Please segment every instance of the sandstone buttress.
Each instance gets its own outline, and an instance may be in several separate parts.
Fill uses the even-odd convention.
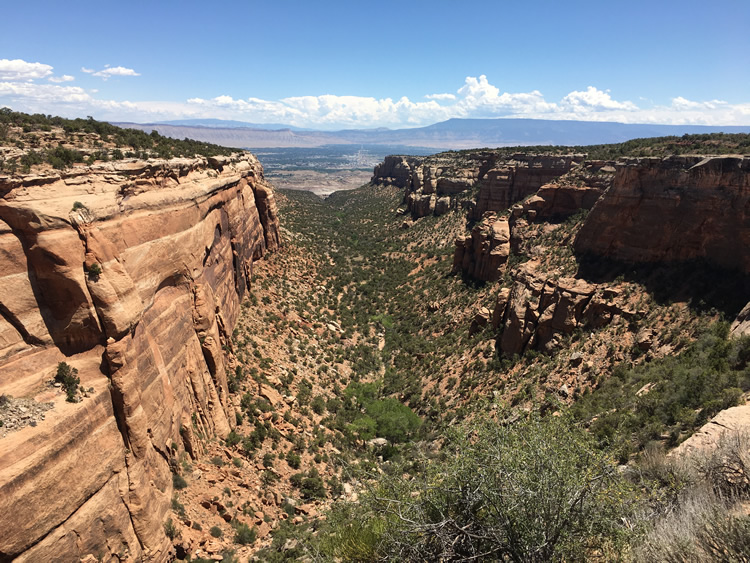
[[[163,561],[172,548],[163,528],[172,493],[170,461],[179,451],[201,451],[197,435],[224,437],[235,421],[229,405],[223,352],[251,279],[254,262],[281,244],[275,200],[256,157],[239,152],[231,157],[193,158],[105,163],[45,176],[0,179],[0,394],[55,403],[43,421],[0,438],[0,560],[28,561],[75,560],[90,553],[127,560]],[[88,397],[78,403],[67,403],[64,394],[49,384],[61,360],[76,368]]]

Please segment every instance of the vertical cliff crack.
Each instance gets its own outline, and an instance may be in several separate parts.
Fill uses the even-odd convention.
[[[129,505],[121,496],[120,498],[124,505],[135,537],[139,545],[142,554],[145,550],[145,545],[139,534],[137,526]],[[127,453],[125,457],[125,470],[127,478],[129,491],[133,482],[130,476],[129,457],[133,454]]]

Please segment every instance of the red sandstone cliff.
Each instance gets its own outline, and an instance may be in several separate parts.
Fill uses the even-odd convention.
[[[196,435],[225,437],[234,419],[228,408],[226,375],[222,350],[237,319],[240,303],[249,286],[254,262],[280,243],[274,196],[255,157],[246,153],[226,157],[107,163],[46,177],[0,178],[0,394],[55,404],[42,421],[0,438],[0,561],[73,561],[92,552],[106,560],[164,560],[172,548],[163,527],[172,492],[170,465],[179,451],[198,452],[202,446]],[[88,397],[77,403],[66,403],[64,393],[49,384],[61,360],[76,368]]]
[[[665,159],[653,158],[634,159],[620,163],[612,185],[591,210],[575,241],[575,251],[609,257],[629,262],[668,262],[702,258],[721,266],[750,273],[750,157],[670,157]]]
[[[398,156],[387,156],[382,163],[375,167],[372,182],[397,186],[406,190],[405,199],[408,209],[415,218],[444,213],[453,206],[455,197],[475,187],[479,190],[474,202],[471,217],[478,220],[488,211],[503,211],[514,203],[535,192],[543,185],[570,171],[573,165],[583,160],[583,155],[528,155],[520,153],[505,158],[492,151],[473,151],[469,153],[444,153],[422,158]]]

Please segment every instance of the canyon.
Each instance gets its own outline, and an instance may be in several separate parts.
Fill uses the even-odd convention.
[[[44,417],[0,439],[0,561],[76,560],[94,552],[107,559],[161,561],[174,552],[163,526],[172,495],[172,469],[178,449],[199,455],[204,438],[225,437],[236,422],[228,397],[225,353],[243,298],[250,289],[254,263],[280,246],[280,234],[274,194],[256,158],[246,152],[228,156],[114,162],[75,167],[60,173],[0,177],[0,393],[7,397],[28,397],[51,406]],[[70,403],[52,381],[60,361],[77,370],[83,393]]]
[[[572,242],[573,251],[583,258],[613,259],[625,264],[655,263],[674,264],[701,259],[715,266],[747,274],[750,255],[746,249],[750,211],[750,158],[739,156],[702,156],[629,158],[611,161],[588,159],[583,155],[553,155],[515,154],[504,156],[492,151],[468,151],[424,157],[389,156],[375,170],[372,182],[403,188],[406,209],[414,219],[444,213],[449,209],[463,209],[469,224],[474,224],[470,234],[456,237],[453,270],[483,282],[497,282],[506,270],[509,256],[520,253],[525,243],[524,234],[530,225],[558,221],[579,212],[588,212]],[[613,315],[632,316],[636,312],[619,309],[609,298],[592,299],[598,288],[579,279],[548,280],[549,271],[536,272],[533,261],[514,271],[514,285],[500,298],[493,315],[503,332],[499,347],[507,356],[522,353],[527,346],[544,349],[554,334],[568,334],[583,324],[598,328],[611,321]],[[743,316],[734,324],[741,327]]]
[[[272,189],[257,158],[246,152],[158,158],[152,152],[168,152],[156,135],[151,153],[125,159],[113,141],[90,133],[75,140],[62,130],[49,132],[46,142],[85,152],[87,161],[58,168],[37,161],[18,174],[23,152],[15,146],[3,147],[3,156],[17,160],[7,174],[0,169],[0,513],[0,561],[37,561],[300,560],[313,550],[338,554],[340,529],[331,533],[326,509],[358,510],[371,482],[392,473],[419,478],[421,463],[439,463],[446,436],[475,415],[514,420],[538,410],[586,429],[591,441],[619,459],[618,475],[639,462],[641,451],[675,446],[721,410],[746,401],[745,356],[750,314],[747,247],[750,158],[742,155],[606,156],[607,148],[593,154],[491,149],[384,158],[366,186],[321,199],[305,191]],[[695,356],[708,348],[727,357],[711,381],[689,379],[690,396],[667,387],[695,373]],[[677,396],[664,419],[639,418],[644,403],[654,411]],[[746,407],[729,411],[732,428],[744,428]],[[709,443],[724,418],[696,438]],[[80,378],[71,392],[61,372]],[[683,356],[690,369],[668,372]]]

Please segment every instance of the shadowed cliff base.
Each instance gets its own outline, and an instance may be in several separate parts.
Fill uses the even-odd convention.
[[[578,277],[592,283],[612,283],[620,281],[632,282],[643,286],[659,304],[667,305],[676,302],[685,302],[695,314],[703,314],[718,310],[726,319],[734,319],[746,304],[750,293],[750,275],[739,271],[723,268],[712,263],[706,259],[697,259],[683,262],[661,263],[627,263],[586,253],[576,256],[579,262]]]

